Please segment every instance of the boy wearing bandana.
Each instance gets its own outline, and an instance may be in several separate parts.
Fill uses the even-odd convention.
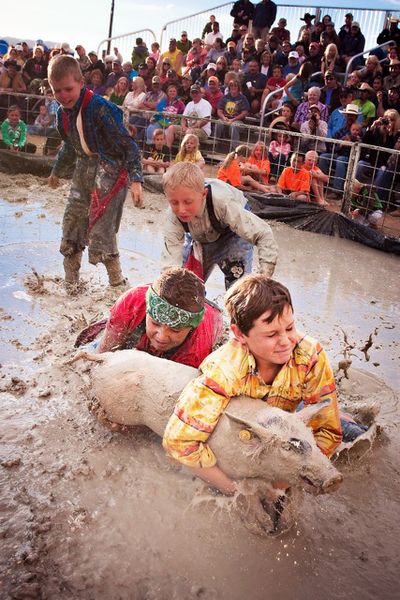
[[[204,285],[196,275],[184,268],[172,268],[163,272],[152,285],[146,285],[131,289],[121,296],[111,309],[109,318],[105,324],[105,331],[97,351],[104,352],[119,349],[135,348],[169,360],[197,368],[203,360],[212,350],[222,333],[222,314],[218,308],[206,302]],[[89,340],[85,338],[81,343]]]

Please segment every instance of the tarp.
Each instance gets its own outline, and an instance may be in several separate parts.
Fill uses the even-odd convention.
[[[313,203],[295,201],[282,194],[252,194],[246,193],[251,211],[262,219],[281,221],[297,229],[343,238],[361,243],[369,247],[387,252],[400,254],[400,238],[386,236],[380,232],[354,221],[343,214],[330,211],[323,207]]]

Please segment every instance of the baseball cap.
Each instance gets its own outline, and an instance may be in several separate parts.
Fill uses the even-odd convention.
[[[116,64],[121,65],[121,61],[119,59],[115,58],[114,58],[112,62],[114,63],[112,64]]]
[[[144,69],[148,68],[148,65],[146,63],[142,63],[138,65],[138,69]]]
[[[219,82],[218,78],[215,76],[211,76],[208,78],[208,82],[213,82],[218,84]]]
[[[65,51],[67,53],[72,53],[72,49],[70,47],[68,43],[62,43],[61,45],[61,49]]]
[[[353,21],[351,25],[352,28],[355,27],[359,29],[360,29],[360,26],[358,22],[354,21]]]
[[[21,44],[17,44],[15,47],[15,50],[18,51],[23,51],[23,46]]]
[[[319,113],[320,111],[320,109],[318,105],[314,104],[310,106],[309,105],[309,110],[316,109],[317,109]]]
[[[236,48],[236,43],[233,41],[229,41],[227,44],[227,48]]]
[[[97,55],[98,57],[97,52],[93,51],[90,51],[88,54],[88,56],[92,55],[97,57]]]
[[[351,13],[346,13],[345,15],[346,19],[347,17],[350,18],[350,17],[353,18],[353,14]]]
[[[191,86],[190,89],[191,92],[200,92],[201,90],[200,86],[196,84],[195,84]]]
[[[207,65],[207,69],[212,69],[216,70],[216,64],[214,63],[210,63]]]
[[[154,83],[161,83],[160,77],[158,76],[153,76],[151,82]]]
[[[293,58],[298,59],[299,57],[299,55],[297,51],[291,51],[290,53],[289,51],[288,58]]]
[[[176,76],[176,71],[173,69],[169,69],[167,72],[167,76],[171,77],[172,75],[172,77]]]

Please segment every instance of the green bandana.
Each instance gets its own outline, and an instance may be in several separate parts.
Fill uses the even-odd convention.
[[[188,327],[195,329],[200,323],[203,317],[205,311],[204,307],[201,311],[196,313],[187,311],[181,308],[172,305],[162,298],[154,291],[152,287],[149,287],[146,294],[146,310],[152,319],[158,323],[166,325],[172,328],[179,328],[177,329]]]

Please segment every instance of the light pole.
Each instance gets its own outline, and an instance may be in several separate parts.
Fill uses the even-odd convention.
[[[110,39],[112,36],[113,21],[114,13],[114,8],[115,0],[112,0],[111,3],[110,19],[109,23],[109,27],[107,49],[107,54],[110,54],[111,45],[111,41]]]

